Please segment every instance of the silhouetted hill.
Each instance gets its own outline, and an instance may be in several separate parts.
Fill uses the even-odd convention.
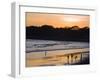
[[[26,39],[34,39],[47,40],[51,40],[66,41],[78,41],[89,42],[89,28],[88,27],[80,28],[78,26],[74,26],[69,28],[55,28],[51,25],[44,25],[40,26],[30,26],[26,27]]]
[[[78,30],[81,29],[77,26],[73,26],[69,29],[72,30]]]

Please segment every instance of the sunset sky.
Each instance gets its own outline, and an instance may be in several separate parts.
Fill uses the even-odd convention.
[[[27,12],[26,15],[26,26],[32,26],[32,25],[36,26],[47,25],[51,25],[58,28],[65,27],[79,26],[81,28],[88,26],[89,28],[89,22],[90,16],[86,15],[78,15],[64,14],[57,14],[43,13],[39,13]]]

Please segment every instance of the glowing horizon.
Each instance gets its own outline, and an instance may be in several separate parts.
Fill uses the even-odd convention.
[[[87,27],[85,26],[89,27],[90,16],[86,15],[76,15],[72,14],[74,15],[70,14],[55,14],[45,13],[41,13],[27,12],[26,15],[26,26],[36,26],[47,25],[51,25],[55,27],[56,28],[62,28],[66,27],[79,26],[80,28]]]

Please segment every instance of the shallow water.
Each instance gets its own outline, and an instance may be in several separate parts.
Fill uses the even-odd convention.
[[[57,41],[41,40],[32,40],[28,39],[27,41],[26,39],[26,67],[40,66],[57,65],[73,64],[79,63],[78,64],[84,63],[82,64],[89,63],[89,43],[85,42],[79,42],[63,41]],[[88,62],[85,61],[87,60]],[[84,61],[85,63],[82,62]]]

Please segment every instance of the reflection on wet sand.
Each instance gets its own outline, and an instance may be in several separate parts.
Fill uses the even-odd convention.
[[[35,55],[35,52],[26,54],[26,67],[30,67],[41,66],[55,66],[58,65],[56,66],[61,65],[69,65],[84,64],[89,64],[89,51],[87,50],[83,52],[79,51],[81,52],[69,53],[65,53],[64,49],[63,51],[58,51],[58,53],[55,53],[55,51],[41,52],[37,52]]]

